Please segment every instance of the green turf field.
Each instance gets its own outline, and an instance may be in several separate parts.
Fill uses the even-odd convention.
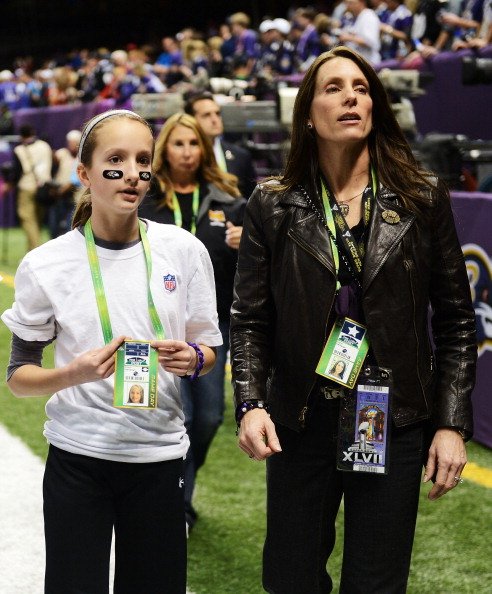
[[[261,594],[261,553],[264,534],[265,496],[263,464],[251,460],[236,447],[230,390],[227,399],[226,419],[213,444],[206,464],[199,474],[195,502],[199,518],[189,540],[189,589],[196,594]],[[408,590],[408,594],[492,594],[492,488],[468,479],[451,493],[436,502],[430,502],[425,498],[430,487],[422,486],[420,512]],[[42,432],[45,398],[16,399],[8,392],[3,378],[8,356],[10,336],[4,325],[0,323],[0,421],[13,433],[21,437],[36,454],[44,458],[47,448]],[[9,256],[0,265],[0,274],[6,277],[0,284],[0,311],[11,305],[13,294],[8,275],[14,274],[24,243],[18,230],[9,230]],[[492,469],[492,451],[472,441],[468,448],[468,459],[490,473]],[[341,561],[341,552],[339,544],[328,565],[336,583]],[[339,519],[339,543],[343,532],[343,509]],[[0,229],[0,246],[5,232]],[[367,540],[372,549],[378,544]],[[52,353],[47,353],[48,362]]]

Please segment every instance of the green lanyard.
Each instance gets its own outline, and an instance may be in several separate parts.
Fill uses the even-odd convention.
[[[194,236],[196,233],[196,226],[197,218],[199,207],[199,185],[197,185],[193,191],[192,206],[192,219],[190,231]],[[182,215],[178,199],[175,193],[173,193],[173,205],[174,219],[175,223],[178,227],[182,227],[183,222],[182,219]]]
[[[84,225],[84,230],[87,252],[101,325],[105,343],[109,343],[113,339],[113,335],[100,267],[90,219]],[[145,224],[139,220],[139,226],[140,236],[143,246],[146,263],[147,273],[148,305],[149,313],[157,339],[161,340],[165,339],[165,333],[154,303],[150,288],[150,282],[152,271],[152,263],[150,247],[147,236]]]
[[[336,230],[333,215],[331,209],[327,190],[323,180],[321,178],[322,196],[323,203],[325,214],[326,222],[330,232],[329,235],[330,244],[333,256],[335,266],[335,270],[337,278],[337,283],[336,287],[338,291],[341,286],[338,279],[339,265],[339,255],[338,248],[335,242]]]
[[[357,271],[360,275],[362,268],[362,261],[359,253],[363,247],[355,244],[349,229],[342,215],[337,216],[337,225],[335,224],[335,219],[333,215],[331,202],[335,202],[333,198],[326,187],[323,179],[321,177],[322,197],[326,220],[329,231],[329,236],[337,277],[337,291],[341,288],[338,280],[339,264],[340,260],[338,248],[335,238],[336,236],[336,226],[342,229],[345,242],[349,244],[349,248],[355,248],[348,251],[352,254]],[[370,216],[371,201],[367,197],[364,191],[363,209],[364,211],[364,224],[368,224]],[[371,175],[372,195],[375,196],[377,188],[377,181],[374,168],[371,166]]]

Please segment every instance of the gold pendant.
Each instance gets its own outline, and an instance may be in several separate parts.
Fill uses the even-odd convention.
[[[343,216],[345,217],[348,215],[349,211],[349,205],[344,203],[339,203],[338,205]]]

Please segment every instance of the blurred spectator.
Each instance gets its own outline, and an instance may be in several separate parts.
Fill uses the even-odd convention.
[[[79,80],[77,85],[80,89],[80,96],[83,101],[91,101],[100,99],[100,94],[111,81],[113,77],[113,73],[114,65],[112,61],[110,52],[105,48],[100,48],[99,50],[92,52],[83,68],[79,72]]]
[[[340,41],[344,44],[358,52],[373,65],[377,65],[380,61],[380,22],[374,11],[368,7],[368,0],[345,0],[347,9],[354,17],[354,22],[348,26],[344,27],[339,36]]]
[[[166,37],[162,38],[161,42],[163,51],[159,54],[155,62],[154,66],[154,70],[162,74],[166,74],[168,70],[172,63],[172,56],[174,52],[178,51],[178,47],[177,43],[173,37]]]
[[[185,112],[195,117],[202,129],[212,142],[216,159],[219,166],[223,171],[236,175],[239,180],[238,184],[242,196],[248,199],[256,184],[256,177],[251,156],[248,150],[235,144],[228,142],[223,139],[224,128],[220,108],[211,93],[197,93],[189,96],[185,105]]]
[[[484,14],[481,27],[477,36],[470,39],[465,42],[462,42],[462,47],[477,48],[482,48],[489,44],[492,44],[492,0],[486,0],[484,7]],[[460,49],[458,46],[456,49]]]
[[[208,48],[206,43],[200,39],[189,39],[186,43],[182,43],[184,63],[186,64],[190,71],[191,76],[203,73],[207,74],[209,61],[208,56]]]
[[[41,244],[40,230],[44,213],[42,208],[36,203],[36,193],[38,188],[51,179],[52,157],[52,150],[48,143],[37,138],[34,128],[29,125],[22,125],[19,131],[21,141],[19,145],[14,148],[14,159],[16,172],[15,179],[17,183],[17,212],[21,226],[27,238],[28,251]]]
[[[474,48],[479,49],[484,47],[487,45],[492,44],[492,0],[485,0],[484,5],[482,22],[477,35],[466,39],[456,40],[453,46],[454,50],[469,48]]]
[[[338,43],[338,37],[340,30],[340,22],[324,13],[318,13],[315,18],[314,23],[320,40],[321,52],[327,51],[333,47]]]
[[[387,20],[380,25],[381,37],[381,56],[383,60],[407,57],[410,51],[410,35],[412,27],[413,15],[404,3],[404,0],[388,0],[388,6],[389,12],[387,16]]]
[[[343,21],[344,17],[347,12],[347,8],[346,4],[344,0],[337,0],[334,5],[331,15],[331,17],[334,22],[334,26],[339,27],[343,25]]]
[[[208,57],[209,57],[207,70],[210,78],[215,77],[225,77],[227,74],[227,67],[222,54],[222,48],[224,44],[223,37],[216,35],[207,39],[208,53]]]
[[[450,34],[453,40],[451,49],[461,49],[464,43],[478,36],[482,24],[484,13],[484,0],[467,0],[463,2],[459,15],[453,13],[448,11],[441,11],[440,16],[441,22],[450,28]]]
[[[78,165],[77,153],[81,135],[80,130],[71,130],[66,136],[66,146],[55,151],[53,156],[55,173],[54,178],[56,185],[56,193],[54,203],[48,208],[47,219],[48,227],[51,238],[54,238],[70,230],[71,224],[71,219],[74,206],[74,193],[81,185],[77,173],[77,163]]]
[[[180,44],[177,39],[170,37],[165,37],[162,41],[164,51],[158,57],[153,67],[154,72],[159,75],[165,86],[169,88],[183,80],[187,76],[183,71],[184,62]]]
[[[318,33],[314,24],[314,20],[316,16],[316,10],[310,8],[300,8],[295,12],[293,20],[293,29],[297,29],[300,33],[295,47],[297,67],[300,72],[305,72],[316,58],[321,52],[321,47]]]
[[[77,79],[77,75],[70,66],[66,65],[64,66],[56,67],[53,71],[53,76],[47,92],[47,99],[48,105],[62,105],[76,102],[78,99],[78,95],[76,87]]]
[[[272,20],[268,19],[262,22],[259,29],[262,36],[262,44],[257,67],[257,71],[266,74],[267,72],[276,75],[291,75],[295,70],[295,50],[293,45],[287,38],[291,27],[288,20],[281,18],[276,18]]]
[[[15,79],[14,73],[9,70],[2,70],[0,73],[0,103],[6,107],[9,111],[17,109],[19,100],[17,88],[17,83]]]
[[[443,26],[439,15],[443,8],[443,3],[439,0],[419,0],[413,19],[411,34],[412,49],[414,49],[418,57],[425,59],[436,54],[444,49],[449,40],[449,32]],[[415,60],[416,55],[412,52],[405,61],[410,66]]]
[[[219,27],[219,36],[222,38],[223,42],[221,46],[221,53],[223,58],[227,63],[227,60],[231,59],[234,53],[236,45],[235,41],[230,25],[227,23],[222,23]]]
[[[12,115],[12,112],[6,104],[0,102],[0,135],[9,135],[13,134],[14,130]]]
[[[381,23],[385,23],[388,21],[390,10],[386,1],[382,0],[370,0],[369,4],[368,6],[373,9],[375,13],[379,19]]]
[[[112,70],[107,70],[104,75],[103,81],[106,85],[99,91],[98,98],[101,99],[114,98],[116,106],[126,106],[134,93],[148,93],[163,92],[165,88],[161,81],[146,62],[146,55],[140,50],[134,48],[132,51],[133,63],[130,59],[130,54],[123,50],[116,50],[111,54]]]
[[[238,12],[231,15],[228,20],[230,24],[233,37],[235,42],[234,57],[242,57],[247,59],[247,68],[249,73],[252,72],[258,52],[258,46],[257,33],[253,30],[249,28],[250,22],[250,17],[242,12]]]

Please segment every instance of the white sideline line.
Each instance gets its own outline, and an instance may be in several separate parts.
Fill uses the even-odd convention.
[[[45,545],[44,540],[44,528],[42,504],[42,485],[44,470],[44,463],[28,449],[26,445],[18,437],[12,436],[0,423],[0,510],[0,594],[44,594]],[[110,585],[113,581],[114,571],[114,549],[112,549],[110,572]]]
[[[44,590],[44,574],[45,552],[42,506],[42,485],[44,466],[41,460],[30,452],[21,440],[9,434],[4,427],[0,424],[0,593],[5,594],[41,594]]]
[[[45,551],[42,503],[42,485],[44,469],[44,463],[28,449],[20,439],[10,434],[0,422],[0,594],[44,594],[44,577]],[[110,582],[112,586],[114,574],[114,538],[113,540],[110,571]]]

